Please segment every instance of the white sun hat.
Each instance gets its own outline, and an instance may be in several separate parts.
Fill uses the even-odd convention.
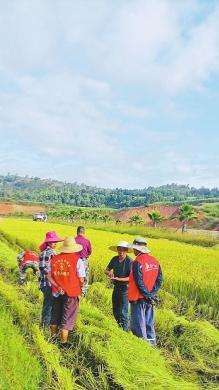
[[[117,248],[119,247],[126,248],[128,252],[131,252],[132,251],[130,247],[130,246],[127,241],[121,241],[119,242],[115,245],[109,247],[109,249],[115,252],[117,252]]]
[[[145,238],[141,237],[136,237],[138,238],[135,238],[133,242],[129,247],[131,250],[135,249],[142,253],[146,254],[150,253],[150,251],[148,247],[147,246],[147,242]]]

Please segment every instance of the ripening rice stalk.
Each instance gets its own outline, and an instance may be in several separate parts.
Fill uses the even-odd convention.
[[[40,387],[40,383],[44,377],[43,371],[39,361],[28,347],[24,338],[20,333],[17,327],[13,323],[12,317],[3,307],[3,303],[1,303],[0,310],[0,353],[1,357],[0,374],[0,388],[3,389],[30,390],[35,390]]]
[[[159,343],[163,350],[166,358],[167,364],[158,351],[154,351],[149,345],[131,335],[127,335],[118,328],[111,314],[111,290],[106,288],[108,282],[104,272],[105,268],[114,253],[108,250],[108,246],[114,244],[122,239],[130,242],[134,238],[128,235],[87,229],[87,236],[91,239],[93,246],[93,253],[90,260],[91,280],[95,283],[91,287],[87,299],[91,304],[84,300],[81,304],[81,313],[75,337],[78,345],[92,361],[97,372],[101,364],[104,368],[103,377],[107,384],[112,383],[113,388],[136,389],[197,389],[201,387],[190,382],[199,383],[200,378],[211,381],[216,370],[215,355],[219,345],[212,340],[219,334],[208,322],[189,321],[185,318],[177,316],[173,311],[185,314],[193,320],[204,313],[208,319],[216,321],[218,317],[218,298],[216,294],[217,284],[215,276],[218,271],[217,251],[161,239],[154,240],[150,238],[149,245],[153,254],[160,260],[164,274],[165,280],[163,289],[161,293],[162,305],[157,311],[157,326]],[[13,220],[13,229],[10,221],[4,221],[1,227],[7,235],[12,237],[11,243],[17,234],[16,240],[24,247],[31,244],[35,249],[41,243],[47,230],[56,230],[60,236],[71,235],[75,232],[75,227],[55,224],[36,224],[31,221]],[[0,283],[0,294],[19,314],[19,318],[26,314],[19,312],[18,304],[4,290],[4,285]],[[30,285],[18,289],[28,296],[32,295],[37,305],[38,300],[36,289]],[[35,342],[43,344],[42,335],[39,329],[35,329],[36,337]],[[174,367],[174,371],[183,375],[185,382],[175,378],[169,367]],[[200,339],[204,339],[204,345],[200,346]],[[95,379],[91,374],[90,383]],[[131,367],[131,371],[127,373],[127,367]],[[193,359],[193,363],[189,364],[189,359]]]

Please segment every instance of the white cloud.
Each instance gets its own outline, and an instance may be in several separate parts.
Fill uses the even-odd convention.
[[[116,6],[107,1],[90,1],[71,2],[66,0],[61,3],[58,1],[28,0],[21,0],[3,4],[0,20],[0,55],[2,66],[13,71],[22,73],[36,71],[44,72],[49,70],[55,72],[80,66],[80,71],[84,69],[92,74],[87,78],[96,79],[98,83],[101,76],[101,83],[109,83],[129,84],[138,83],[144,88],[155,88],[167,92],[178,93],[184,90],[201,87],[213,72],[219,72],[219,27],[218,23],[219,7],[216,3],[205,10],[205,17],[199,18],[199,12],[204,6],[198,1],[173,2],[169,0],[143,1],[122,1]]]
[[[200,88],[205,85],[205,82],[208,81],[211,76],[219,72],[219,27],[218,23],[219,13],[219,6],[201,23],[192,28],[191,28],[188,39],[177,45],[172,55],[172,64],[170,64],[170,69],[166,71],[167,79],[166,89],[169,89],[175,92],[183,90]],[[168,73],[172,77],[168,77]]]
[[[176,2],[165,0],[148,1],[140,0],[123,0],[116,4],[106,0],[82,1],[78,2],[50,0],[15,1],[2,3],[0,19],[0,86],[4,84],[4,88],[0,95],[0,133],[2,138],[6,136],[15,142],[12,150],[3,150],[1,169],[44,176],[44,171],[49,176],[106,186],[137,187],[184,179],[194,181],[208,180],[205,168],[208,164],[199,158],[196,165],[190,156],[190,146],[182,159],[178,138],[165,122],[165,106],[168,116],[175,120],[185,119],[186,115],[176,114],[177,108],[173,97],[192,90],[200,91],[211,77],[219,72],[219,7],[217,3],[207,7],[200,17],[201,2],[194,0]],[[162,110],[158,106],[160,95],[166,101],[162,112],[163,118],[159,118]],[[177,149],[174,155],[168,154],[170,142]]]

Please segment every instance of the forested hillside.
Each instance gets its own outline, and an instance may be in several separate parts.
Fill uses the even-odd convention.
[[[186,200],[190,202],[196,202],[200,200],[209,200],[214,201],[215,198],[219,198],[219,188],[210,189],[202,187],[198,189],[185,185],[169,184],[157,187],[146,187],[143,189],[123,189],[119,188],[113,189],[106,189],[94,187],[76,183],[69,183],[48,179],[41,179],[37,177],[21,176],[9,174],[5,176],[0,176],[0,199],[4,200],[51,203],[80,206],[99,207],[108,207],[117,208],[143,206],[155,202],[183,202]]]

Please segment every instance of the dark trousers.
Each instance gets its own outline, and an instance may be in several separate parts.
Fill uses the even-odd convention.
[[[113,314],[115,319],[119,325],[119,326],[123,328],[123,330],[128,331],[128,291],[126,286],[114,286],[113,295],[112,293],[112,298]]]
[[[51,321],[51,325],[56,325],[60,327],[60,329],[63,329],[71,331],[74,328],[76,320],[79,307],[79,298],[77,297],[69,297],[66,295],[61,295],[59,296],[54,298],[52,310]]]
[[[43,301],[42,314],[42,318],[41,323],[43,327],[50,326],[52,308],[53,302],[53,297],[51,287],[47,286],[46,287],[42,287],[41,290],[43,294]]]
[[[138,337],[145,339],[153,345],[156,345],[156,336],[154,326],[154,306],[143,301],[144,300],[140,300],[135,302],[131,302],[130,307],[131,305],[130,320],[130,326],[132,333]]]

